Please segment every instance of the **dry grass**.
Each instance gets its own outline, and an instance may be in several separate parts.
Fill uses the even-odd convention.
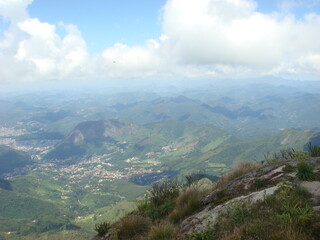
[[[264,240],[309,240],[314,239],[309,237],[311,236],[307,236],[301,232],[298,228],[295,228],[289,225],[282,229],[272,229],[272,231],[271,231],[267,229],[266,228],[264,232],[259,234],[261,236],[253,235],[248,235],[247,232],[248,230],[244,227],[240,228],[236,228],[230,233],[220,238],[220,240],[240,240],[244,239],[249,240],[255,240],[259,239]]]
[[[152,227],[148,234],[148,240],[167,240],[176,239],[178,235],[178,234],[174,226],[168,222],[160,222],[159,224],[152,226]]]
[[[239,240],[241,239],[252,240],[314,240],[319,239],[319,235],[318,228],[316,224],[320,220],[314,213],[309,201],[310,196],[303,194],[299,188],[283,188],[280,192],[276,192],[274,195],[266,197],[265,201],[254,204],[250,204],[246,205],[240,202],[232,207],[226,212],[220,215],[217,223],[215,226],[216,239],[225,240]]]
[[[117,223],[114,226],[118,233],[119,239],[124,239],[122,240],[131,239],[139,239],[139,235],[141,235],[147,232],[148,232],[151,227],[152,223],[150,219],[139,215],[128,215],[123,218]]]
[[[280,230],[271,234],[270,239],[275,239],[292,240],[310,240],[310,236],[307,236],[300,231],[299,228],[292,226],[287,226]]]
[[[242,235],[242,229],[236,228],[233,232],[222,237],[221,240],[242,240],[243,236]]]
[[[191,187],[185,191],[176,199],[175,206],[174,210],[170,213],[169,218],[171,222],[176,223],[180,222],[182,220],[196,211],[200,208],[201,208],[201,199],[207,194],[203,191],[201,191],[195,188]]]
[[[222,176],[219,180],[214,187],[214,189],[218,189],[223,187],[225,186],[233,180],[249,172],[260,168],[262,165],[258,163],[254,162],[239,162],[234,168],[225,175]]]

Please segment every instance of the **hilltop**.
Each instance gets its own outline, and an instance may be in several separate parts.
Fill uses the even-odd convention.
[[[144,200],[138,203],[135,210],[114,223],[105,222],[96,226],[97,236],[94,240],[120,240],[133,239],[138,240],[143,239],[154,240],[169,239],[212,240],[260,239],[269,240],[273,239],[302,240],[315,240],[320,238],[320,148],[309,143],[309,152],[282,151],[281,158],[272,158],[263,164],[248,162],[243,162],[226,174],[217,182],[208,187],[208,181],[189,181],[193,178],[187,177],[187,182],[183,184],[173,180],[168,180],[156,183],[150,189]]]
[[[117,119],[105,119],[98,121],[89,121],[83,122],[77,125],[74,129],[69,135],[66,140],[67,142],[75,144],[83,142],[98,141],[102,141],[113,140],[113,138],[118,138],[126,135],[130,135],[139,132],[139,127],[133,124],[131,124],[123,120]]]

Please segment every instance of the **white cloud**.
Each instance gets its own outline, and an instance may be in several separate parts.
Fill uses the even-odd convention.
[[[21,20],[24,20],[28,15],[27,10],[27,6],[33,2],[33,0],[1,0],[0,3],[0,16],[4,17],[4,18],[9,20],[13,22],[17,22]]]
[[[250,68],[253,74],[276,72],[276,69],[281,69],[285,72],[287,69],[279,66],[288,66],[288,70],[294,68],[301,69],[304,64],[311,66],[317,63],[317,58],[309,59],[309,62],[305,61],[308,54],[312,53],[316,55],[320,53],[320,46],[316,41],[320,36],[320,25],[319,16],[313,14],[307,15],[301,20],[296,20],[293,15],[269,15],[260,13],[256,11],[256,5],[253,1],[241,0],[203,0],[193,1],[173,0],[166,3],[164,14],[164,30],[169,39],[165,44],[169,52],[174,55],[180,64],[204,65],[211,66],[211,70],[217,70],[223,66],[227,69],[232,69],[241,73],[247,74]]]
[[[125,76],[126,77],[145,77],[152,76],[158,73],[158,70],[161,69],[161,60],[158,55],[159,43],[154,40],[148,40],[145,46],[135,46],[131,47],[123,44],[116,44],[112,47],[105,49],[102,54],[97,57],[101,63],[100,68],[98,72],[102,72],[105,77],[117,77],[117,78]]]
[[[0,63],[3,67],[0,71],[0,81],[4,82],[19,81],[25,81],[29,82],[51,80],[76,79],[86,75],[86,69],[89,56],[85,42],[76,26],[72,25],[60,25],[66,29],[66,34],[62,39],[57,33],[55,25],[41,22],[36,18],[31,18],[26,14],[20,15],[20,19],[16,17],[22,12],[25,12],[26,7],[31,1],[14,0],[11,9],[9,6],[10,1],[7,1],[6,8],[2,8],[0,13],[9,12],[6,16],[11,23],[9,29],[4,33],[4,37],[0,41]]]
[[[282,1],[283,7],[287,11],[264,14],[257,11],[257,3],[252,0],[168,0],[162,11],[163,34],[157,39],[147,40],[144,46],[130,46],[120,43],[114,45],[95,55],[89,53],[84,39],[76,26],[61,23],[57,26],[39,21],[38,19],[29,17],[26,8],[33,0],[0,0],[0,15],[11,21],[11,25],[0,41],[0,82],[57,80],[74,79],[148,77],[156,76],[215,77],[229,77],[289,74],[299,76],[320,76],[320,46],[317,41],[320,37],[320,16],[314,13],[307,14],[302,18],[297,19],[290,11],[299,1],[286,0]],[[57,34],[57,27],[65,28],[66,35],[62,37]]]

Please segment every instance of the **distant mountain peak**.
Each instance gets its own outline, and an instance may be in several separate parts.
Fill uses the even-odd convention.
[[[70,143],[79,143],[85,141],[92,141],[108,139],[112,139],[120,136],[134,134],[137,130],[137,126],[120,119],[105,119],[97,121],[89,121],[83,122],[78,124],[71,133],[67,137],[66,141]]]

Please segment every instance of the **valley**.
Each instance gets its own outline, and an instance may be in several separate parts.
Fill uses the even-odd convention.
[[[115,221],[134,208],[137,199],[141,199],[151,184],[165,178],[176,178],[180,181],[187,175],[194,174],[215,180],[225,173],[237,162],[246,160],[259,162],[271,157],[276,152],[286,149],[304,150],[308,142],[319,144],[319,95],[314,92],[317,86],[309,91],[291,87],[280,89],[270,84],[262,93],[261,86],[253,86],[249,84],[239,88],[237,94],[227,88],[215,86],[200,87],[190,92],[182,86],[174,91],[161,89],[157,92],[143,92],[137,91],[108,93],[106,89],[98,94],[80,90],[77,94],[68,92],[45,94],[34,96],[27,95],[3,96],[1,100],[0,131],[0,224],[0,235],[6,239],[27,239],[52,235],[75,236],[79,239],[88,239],[94,235],[94,224],[104,221]]]
[[[252,239],[275,240],[320,240],[320,68],[320,44],[315,40],[320,38],[320,0],[282,0],[274,1],[252,0],[186,0],[92,1],[0,0],[0,240],[227,240]]]

